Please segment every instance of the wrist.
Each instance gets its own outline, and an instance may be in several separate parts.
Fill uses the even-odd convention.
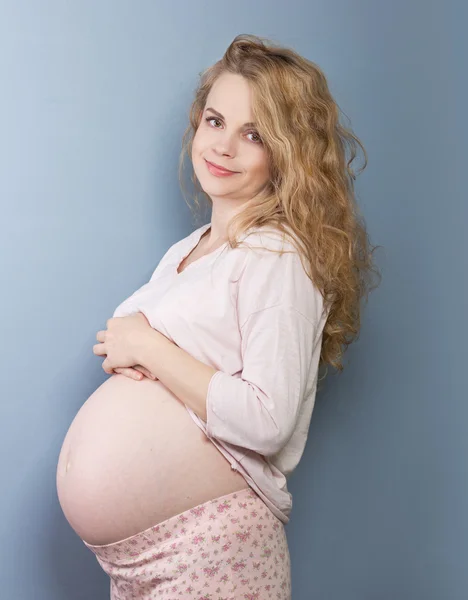
[[[134,352],[134,356],[135,364],[141,365],[150,370],[148,363],[148,358],[152,356],[154,357],[163,347],[164,341],[169,342],[169,340],[155,329],[149,327],[148,329],[141,333],[137,342]]]

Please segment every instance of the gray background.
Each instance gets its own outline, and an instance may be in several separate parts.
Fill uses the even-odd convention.
[[[468,538],[466,345],[467,271],[467,205],[462,200],[462,166],[466,174],[466,35],[467,9],[459,2],[357,0],[196,2],[13,0],[0,2],[0,169],[1,393],[0,598],[20,600],[108,599],[108,579],[62,515],[55,490],[56,463],[65,432],[84,401],[107,377],[92,350],[96,335],[121,301],[147,280],[167,247],[194,229],[177,181],[177,161],[189,105],[199,72],[219,58],[237,33],[252,33],[273,38],[295,49],[324,68],[335,97],[369,152],[369,166],[355,185],[373,242],[384,246],[376,255],[384,280],[364,309],[361,337],[347,352],[345,374],[330,378],[318,396],[305,454],[289,485],[295,501],[287,533],[292,554],[293,600],[465,600],[468,596]]]

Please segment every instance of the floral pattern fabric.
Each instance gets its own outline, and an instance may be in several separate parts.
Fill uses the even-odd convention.
[[[214,499],[186,511],[124,540],[99,547],[83,542],[96,556],[98,562],[110,578],[110,600],[146,600],[160,598],[175,600],[190,598],[201,600],[291,600],[290,557],[284,524],[272,513],[255,491],[249,488]]]

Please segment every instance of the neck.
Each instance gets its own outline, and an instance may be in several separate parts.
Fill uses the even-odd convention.
[[[208,245],[214,244],[220,241],[227,241],[227,232],[228,226],[232,218],[241,212],[244,208],[247,202],[240,204],[236,202],[234,205],[226,203],[222,205],[214,202],[212,208],[211,223],[211,227],[208,231],[207,238]]]

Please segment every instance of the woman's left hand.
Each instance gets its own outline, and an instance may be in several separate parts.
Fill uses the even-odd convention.
[[[112,374],[115,368],[126,367],[132,367],[138,363],[137,352],[143,334],[146,334],[148,330],[151,326],[144,315],[140,312],[123,317],[116,317],[107,320],[106,324],[107,330],[102,330],[97,332],[96,339],[101,343],[93,346],[93,350],[94,354],[106,357],[101,366],[107,374]]]

